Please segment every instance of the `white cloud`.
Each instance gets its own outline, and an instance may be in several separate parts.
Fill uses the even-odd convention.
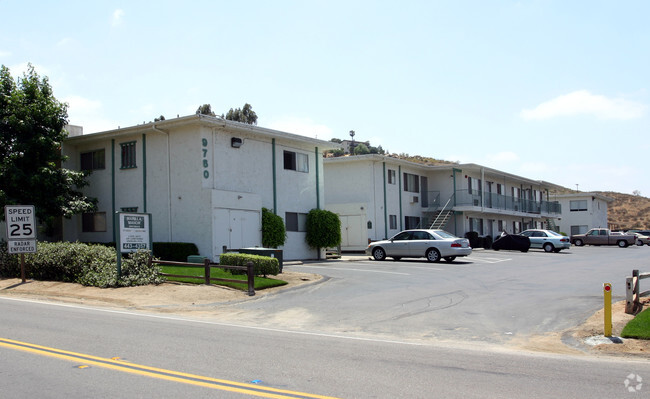
[[[642,117],[645,113],[647,106],[640,103],[620,98],[610,98],[600,95],[593,94],[586,90],[579,90],[553,99],[542,103],[533,109],[525,109],[521,111],[520,116],[524,119],[528,120],[535,119],[548,119],[561,116],[586,115],[592,115],[602,119],[620,119],[624,120]]]
[[[69,124],[82,126],[85,134],[114,129],[118,128],[118,123],[105,119],[103,115],[103,106],[100,101],[88,99],[80,96],[68,96],[61,101],[68,103]]]
[[[314,121],[308,118],[288,117],[282,117],[270,121],[266,124],[260,124],[260,125],[273,129],[324,140],[328,140],[332,138],[332,130],[327,126],[315,123]]]
[[[4,51],[0,50],[0,57],[6,57],[11,56],[11,52],[7,51]]]
[[[113,12],[112,17],[111,25],[114,27],[118,26],[122,24],[123,19],[125,12],[121,9],[117,9]]]

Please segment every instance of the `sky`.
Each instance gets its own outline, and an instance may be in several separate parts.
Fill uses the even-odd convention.
[[[0,64],[8,66],[14,79],[22,76],[28,63],[49,80],[57,99],[68,104],[69,122],[91,133],[149,122],[162,114],[166,119],[193,114],[201,104],[209,104],[218,115],[250,103],[258,116],[257,125],[325,140],[350,138],[349,131],[355,130],[355,140],[367,141],[388,151],[463,163],[474,163],[535,180],[542,180],[582,191],[613,191],[650,197],[646,155],[650,157],[650,2],[644,0],[536,1],[358,1],[354,0],[250,1],[31,1],[0,0]]]

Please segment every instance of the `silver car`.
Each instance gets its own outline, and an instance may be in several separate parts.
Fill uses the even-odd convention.
[[[545,252],[559,252],[563,249],[567,249],[571,248],[571,243],[569,238],[551,230],[533,229],[528,229],[519,234],[529,238],[531,243],[530,248],[535,248],[544,249]]]
[[[399,233],[387,240],[376,241],[369,244],[365,251],[367,255],[371,256],[376,260],[382,261],[387,257],[391,257],[395,260],[399,260],[404,257],[424,257],[431,262],[438,262],[443,259],[450,263],[457,258],[470,255],[472,251],[468,239],[457,237],[443,230],[406,230]]]

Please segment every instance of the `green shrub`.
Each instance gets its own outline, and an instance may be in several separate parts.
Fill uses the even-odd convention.
[[[286,231],[283,219],[266,208],[262,208],[262,246],[269,248],[276,248],[285,244],[286,238]]]
[[[3,239],[0,243],[0,277],[20,277],[20,265],[18,256],[8,253],[7,244]]]
[[[39,242],[37,246],[37,252],[32,254],[25,254],[25,261],[26,277],[36,280],[71,282],[76,282],[86,286],[111,287],[153,284],[158,284],[165,280],[160,275],[160,266],[148,265],[149,251],[140,251],[124,257],[122,261],[122,277],[117,280],[117,257],[115,249],[98,244],[90,245],[77,242],[61,242],[57,243]],[[6,243],[0,246],[0,276],[16,278],[20,276],[20,267],[17,255],[7,255],[6,250]]]
[[[220,255],[220,265],[239,266],[247,266],[247,262],[252,262],[254,267],[254,272],[255,276],[277,275],[280,271],[278,259],[264,256],[247,254],[233,253],[224,253]],[[233,274],[245,274],[246,272],[232,269],[228,269]]]
[[[341,223],[337,214],[329,211],[317,209],[313,209],[307,214],[306,227],[306,240],[309,246],[317,249],[338,246],[341,242]]]
[[[189,255],[198,255],[199,251],[197,247],[194,243],[172,242],[153,242],[152,244],[153,256],[161,260],[182,262],[186,262]]]

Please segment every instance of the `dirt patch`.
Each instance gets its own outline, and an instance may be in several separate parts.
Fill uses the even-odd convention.
[[[620,335],[625,325],[635,317],[625,313],[625,300],[612,305],[612,338],[603,337],[604,327],[604,313],[602,309],[596,312],[581,325],[563,332],[557,332],[537,336],[513,339],[510,344],[515,347],[526,350],[541,352],[575,354],[586,354],[628,356],[650,359],[650,340],[622,339]]]
[[[198,310],[204,310],[212,305],[216,308],[220,305],[249,300],[307,284],[320,281],[322,276],[315,274],[285,271],[277,277],[289,284],[283,286],[257,291],[255,296],[248,296],[247,292],[221,286],[174,283],[133,287],[105,288],[87,287],[80,284],[29,280],[23,284],[20,279],[0,279],[0,296],[26,298],[50,301],[97,306],[103,306],[132,309],[172,312]]]

